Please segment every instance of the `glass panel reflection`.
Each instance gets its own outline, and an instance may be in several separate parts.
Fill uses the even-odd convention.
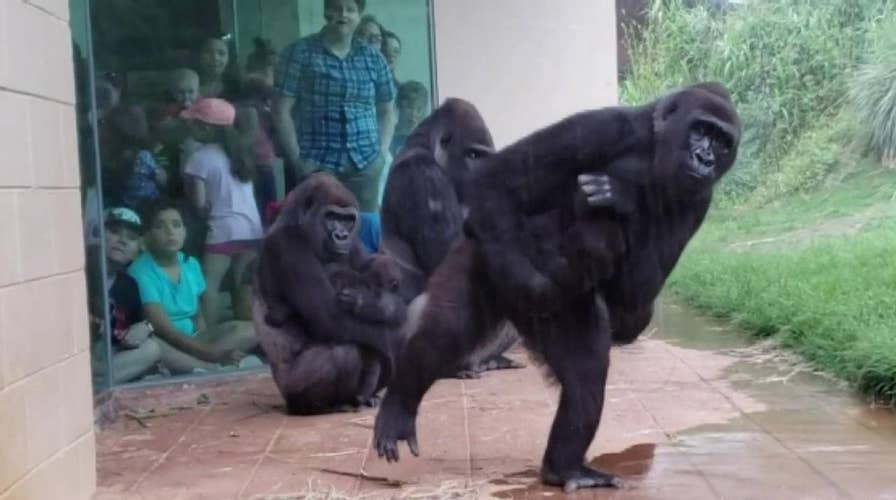
[[[103,386],[263,366],[265,361],[251,326],[252,272],[257,246],[287,192],[312,170],[334,172],[355,194],[363,206],[361,240],[373,252],[379,245],[378,209],[388,168],[407,134],[430,109],[432,96],[429,3],[425,0],[97,0],[90,2],[72,0],[73,28],[81,52],[78,95],[91,315],[93,328],[95,377]],[[74,27],[77,11],[85,15],[83,26]]]

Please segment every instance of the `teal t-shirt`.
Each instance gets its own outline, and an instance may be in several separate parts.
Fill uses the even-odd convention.
[[[204,292],[206,285],[199,263],[192,257],[185,256],[182,252],[178,252],[177,257],[181,270],[179,283],[173,283],[148,252],[142,252],[126,270],[137,282],[142,303],[158,303],[177,329],[187,336],[192,336],[196,334],[193,319],[198,310],[200,295]]]

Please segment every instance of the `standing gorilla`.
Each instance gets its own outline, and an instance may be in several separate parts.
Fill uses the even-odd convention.
[[[277,220],[265,237],[256,266],[256,298],[253,307],[253,320],[260,343],[269,359],[274,380],[286,401],[288,412],[296,414],[318,413],[349,406],[375,403],[375,392],[388,380],[399,341],[398,329],[405,319],[406,307],[402,299],[390,290],[372,286],[353,286],[334,288],[331,279],[343,269],[349,275],[356,273],[366,279],[371,268],[375,271],[370,279],[377,279],[377,261],[365,253],[356,237],[358,226],[358,207],[353,195],[332,175],[320,173],[309,177],[291,193]]]
[[[495,152],[492,136],[475,106],[463,99],[449,98],[418,125],[408,137],[388,176],[381,210],[383,250],[398,261],[402,269],[401,295],[408,302],[423,292],[427,281],[461,233],[465,212],[464,184],[478,163]],[[479,372],[490,369],[516,368],[523,366],[502,355],[518,340],[516,333],[506,325],[499,325],[491,335],[459,363],[456,375],[465,378],[478,376]]]
[[[579,488],[622,484],[617,477],[585,466],[585,453],[598,428],[603,406],[612,339],[632,341],[649,322],[653,302],[688,242],[699,227],[709,207],[713,185],[734,163],[740,135],[739,119],[724,88],[708,82],[672,92],[650,104],[637,107],[615,107],[579,113],[536,132],[494,155],[466,186],[470,211],[464,228],[468,236],[457,243],[433,275],[425,292],[411,305],[408,324],[411,333],[402,350],[375,424],[374,444],[380,457],[398,460],[398,440],[407,440],[412,453],[418,454],[415,421],[421,399],[436,378],[476,344],[478,335],[505,317],[511,319],[528,347],[542,357],[562,386],[561,396],[542,463],[541,481],[571,491]],[[552,279],[552,269],[533,258],[532,236],[518,230],[555,211],[558,226],[552,231],[557,255],[567,257],[596,248],[600,264],[610,269],[579,268],[578,259],[568,259],[568,266],[586,277],[566,288]],[[617,230],[624,245],[611,241],[602,244],[599,232]],[[580,187],[590,208],[577,214],[576,204]]]

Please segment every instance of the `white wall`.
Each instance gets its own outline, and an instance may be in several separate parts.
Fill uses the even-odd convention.
[[[95,454],[87,308],[82,231],[71,36],[68,6],[63,0],[0,0],[0,149],[4,155],[0,173],[0,331],[0,499],[91,499],[95,489]]]
[[[576,111],[617,104],[615,5],[614,0],[434,0],[435,44],[439,102],[448,97],[460,97],[472,101],[483,115],[499,148],[537,129]]]

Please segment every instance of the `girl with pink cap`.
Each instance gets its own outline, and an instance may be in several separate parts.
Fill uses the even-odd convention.
[[[202,298],[203,314],[209,326],[217,325],[220,315],[220,287],[225,274],[232,268],[234,283],[243,283],[247,265],[255,255],[257,245],[264,234],[254,195],[252,180],[254,176],[253,134],[239,134],[234,125],[237,113],[233,105],[223,99],[201,98],[180,114],[187,121],[194,143],[185,150],[183,168],[187,178],[187,195],[196,209],[206,218],[208,226],[203,263],[203,273],[208,287]],[[236,286],[234,292],[234,305],[252,299],[242,296],[252,292],[247,288]]]

